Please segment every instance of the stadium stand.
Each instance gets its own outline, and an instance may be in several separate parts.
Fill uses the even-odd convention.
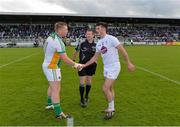
[[[109,34],[116,36],[122,36],[125,38],[127,37],[132,39],[135,42],[139,42],[148,41],[152,40],[160,42],[175,41],[180,41],[180,27],[178,26],[155,26],[147,25],[129,24],[131,25],[120,27],[113,27],[113,26],[108,29]],[[33,25],[25,24],[0,24],[0,40],[15,39],[33,39],[39,37],[43,38],[43,39],[47,38],[49,34],[53,31],[52,26],[52,24],[31,24]],[[84,38],[86,27],[70,27],[68,36],[66,37],[74,39],[79,38]]]
[[[140,18],[139,21],[137,19],[131,20],[133,19],[126,19],[126,23],[121,20],[115,19],[118,21],[113,22],[116,20],[112,18],[108,18],[110,19],[106,21],[109,22],[109,26],[108,33],[115,36],[123,38],[124,43],[125,42],[135,43],[137,44],[143,42],[146,44],[153,42],[153,44],[167,42],[180,42],[180,26],[178,23],[166,20],[167,19],[161,20],[163,19],[159,20],[158,19],[159,23],[157,23],[157,18],[155,22],[152,22],[153,19],[146,20],[145,19],[143,23]],[[27,19],[23,22],[19,22],[19,21],[14,19],[14,21],[13,22],[5,23],[0,20],[0,44],[9,42],[8,43],[7,45],[11,47],[16,46],[16,43],[26,42],[27,43],[33,43],[36,48],[41,42],[41,45],[44,41],[53,30],[53,21],[52,23],[48,22],[48,23],[45,22],[39,23],[42,19],[39,19],[40,21],[34,23],[31,19]],[[75,21],[69,22],[69,33],[68,33],[66,41],[68,41],[68,43],[82,41],[85,37],[85,32],[87,28],[95,28],[95,24],[96,20],[92,20],[93,18],[92,16],[91,22],[89,22],[80,18],[78,18],[78,19],[83,22]],[[101,18],[97,20],[105,20]],[[6,18],[8,19],[5,19],[9,21],[7,16]],[[73,18],[75,17],[71,17],[71,19]]]

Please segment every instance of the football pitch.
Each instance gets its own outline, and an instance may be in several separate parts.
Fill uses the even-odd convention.
[[[105,99],[101,88],[104,80],[103,75],[103,66],[100,57],[98,64],[96,74],[93,79],[91,92],[90,93],[90,100],[87,108],[80,108],[79,85],[79,79],[77,73],[77,71],[68,66],[63,63],[61,67],[62,72],[61,103],[64,113],[70,113],[74,118],[74,125],[79,126],[86,126],[90,125],[95,126],[131,126],[135,125],[140,126],[156,126],[154,125],[180,126],[180,46],[169,46],[171,47],[163,46],[127,46],[126,48],[132,61],[137,67],[136,71],[132,73],[128,73],[126,66],[121,57],[121,72],[115,84],[115,94],[116,92],[115,102],[116,112],[113,119],[107,121],[103,120],[104,114],[100,112],[107,107],[107,103]],[[48,85],[48,83],[42,71],[41,67],[43,60],[43,52],[41,48],[1,48],[0,51],[0,125],[9,126],[14,125],[41,126],[66,126],[66,120],[57,121],[54,117],[54,111],[45,111],[46,99],[46,92]],[[67,47],[67,54],[71,58],[74,51],[74,47]]]

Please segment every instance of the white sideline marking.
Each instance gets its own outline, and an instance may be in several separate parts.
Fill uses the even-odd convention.
[[[24,57],[23,57],[19,59],[17,59],[6,64],[1,65],[0,68],[0,69],[11,64],[21,61],[30,57],[34,55],[36,55],[40,53],[35,53],[28,56]]]
[[[158,73],[154,72],[142,67],[138,66],[135,67],[138,69],[144,71],[156,76],[171,82],[176,84],[179,85],[180,85],[180,82],[169,78],[165,76]],[[34,55],[40,54],[38,53],[34,53],[34,54],[24,57],[21,58],[13,61],[6,64],[1,65],[0,68],[0,69],[11,64],[21,61],[30,57]]]
[[[156,76],[171,82],[176,84],[179,85],[180,85],[180,82],[175,80],[173,80],[165,76],[158,73],[154,72],[142,67],[138,66],[135,67],[138,69],[144,71]]]

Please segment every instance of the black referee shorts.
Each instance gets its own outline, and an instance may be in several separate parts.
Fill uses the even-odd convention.
[[[78,75],[81,76],[90,76],[94,75],[96,70],[97,64],[95,63],[85,68],[80,71],[78,71]]]

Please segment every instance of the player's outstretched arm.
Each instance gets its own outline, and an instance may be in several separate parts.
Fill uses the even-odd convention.
[[[119,45],[116,47],[122,55],[127,64],[128,68],[128,70],[132,72],[133,71],[135,71],[135,65],[133,64],[132,63],[129,58],[128,54],[123,46],[124,45],[119,44],[121,45]]]
[[[92,58],[85,64],[83,65],[83,69],[84,68],[94,63],[95,62],[97,62],[98,58],[100,54],[101,53],[96,52]]]
[[[77,69],[83,68],[82,67],[82,65],[77,63],[76,63],[69,58],[65,52],[64,54],[60,54],[60,58],[67,64]]]

